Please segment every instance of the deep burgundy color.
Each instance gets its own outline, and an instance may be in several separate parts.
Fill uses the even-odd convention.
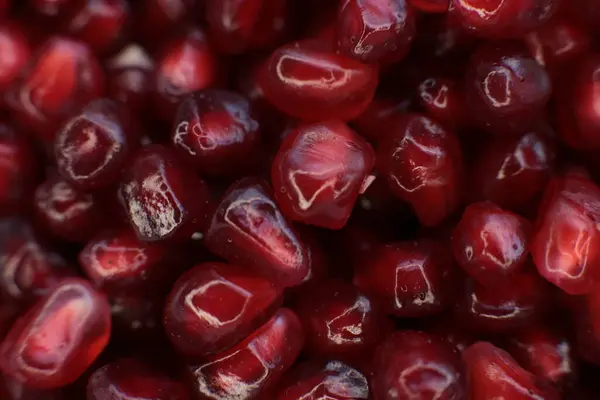
[[[452,129],[460,128],[469,124],[466,107],[464,94],[462,85],[455,81],[450,79],[435,77],[429,77],[421,82],[417,88],[417,97],[428,115],[442,124]]]
[[[99,62],[88,47],[81,42],[58,36],[53,36],[46,41],[23,70],[19,78],[15,80],[7,96],[8,103],[14,117],[20,125],[31,130],[43,141],[51,143],[58,127],[74,112],[93,99],[98,97],[104,92],[104,77]]]
[[[525,47],[518,43],[510,42],[501,42],[484,45],[470,59],[467,72],[465,89],[469,113],[478,123],[481,127],[492,133],[502,136],[525,133],[539,118],[552,93],[552,86],[549,75],[543,67],[530,55]]]
[[[195,167],[201,175],[217,178],[225,176],[239,175],[244,172],[256,162],[260,147],[260,125],[249,101],[244,97],[236,93],[222,90],[212,90],[208,89],[191,94],[181,102],[174,120],[170,138],[171,144],[179,154]]]
[[[267,100],[280,110],[291,116],[309,121],[318,121],[330,119],[350,120],[361,114],[372,100],[378,82],[377,68],[343,56],[322,48],[312,41],[289,44],[278,49],[273,52],[262,69],[259,83]]]
[[[217,82],[220,72],[217,58],[207,42],[204,32],[196,28],[191,28],[164,43],[156,59],[156,68],[152,83],[152,101],[153,111],[164,120],[170,122],[174,116],[180,101],[189,93],[212,86]]]
[[[190,238],[195,232],[202,232],[211,209],[210,202],[210,194],[204,182],[181,164],[176,155],[168,148],[158,145],[151,145],[140,150],[134,157],[121,179],[119,190],[120,201],[125,210],[131,224],[139,239],[145,241],[154,241],[170,239],[183,240]]]
[[[40,225],[54,235],[64,240],[75,242],[85,242],[93,236],[98,229],[104,227],[110,222],[105,218],[102,204],[92,194],[80,191],[68,182],[55,174],[51,174],[44,183],[38,186],[35,192],[33,209],[36,219]]]
[[[274,400],[322,399],[333,400],[369,400],[369,387],[367,378],[362,373],[348,365],[338,361],[320,362],[308,362],[300,364],[291,370],[282,378]]]
[[[520,137],[510,138],[498,138],[491,141],[479,151],[470,169],[469,190],[472,201],[489,200],[503,208],[515,211],[524,210],[541,193],[551,176],[555,165],[555,142],[545,134],[545,130],[534,130]]]
[[[273,278],[282,286],[293,286],[302,282],[307,276],[310,270],[310,263],[306,247],[291,226],[284,218],[271,195],[271,191],[263,181],[252,178],[245,178],[232,185],[222,199],[213,216],[206,234],[205,244],[210,251],[232,263],[250,267]]]
[[[161,371],[134,359],[125,358],[108,364],[97,370],[90,376],[87,387],[87,400],[186,400],[190,399],[188,391],[183,384],[171,378]]]
[[[416,25],[414,13],[406,0],[348,0],[341,2],[336,22],[337,38],[337,49],[343,54],[363,62],[375,62],[385,58],[393,58],[398,61],[408,53],[412,41],[416,33]]]
[[[476,400],[487,400],[493,398],[499,398],[515,400],[535,400],[539,399],[550,400],[556,400],[560,399],[558,392],[539,381],[535,376],[519,366],[513,358],[506,352],[486,342],[478,342],[468,348],[463,354],[463,358],[466,363],[469,399]]]
[[[391,188],[397,196],[410,203],[422,224],[426,226],[435,226],[455,211],[459,204],[462,182],[463,167],[461,150],[456,135],[429,118],[418,114],[409,114],[398,119],[387,129],[391,130],[378,147],[377,161],[378,169],[388,181]]]
[[[549,305],[548,289],[544,281],[534,274],[524,273],[515,276],[503,285],[499,285],[492,287],[485,287],[469,279],[465,282],[463,291],[455,307],[455,316],[461,322],[463,327],[475,333],[505,333],[536,324]]]
[[[461,399],[466,396],[465,377],[459,353],[448,343],[439,337],[422,332],[414,331],[400,331],[393,334],[378,347],[374,355],[373,363],[372,392],[375,400],[409,400],[415,398],[433,398],[442,400]]]
[[[591,292],[599,275],[598,262],[600,255],[600,234],[596,226],[600,220],[600,189],[592,182],[581,176],[572,174],[556,178],[547,186],[542,204],[538,210],[538,220],[536,224],[536,231],[531,244],[531,253],[539,274],[569,294],[583,294]]]
[[[90,284],[80,279],[65,279],[48,296],[17,321],[0,346],[0,368],[2,372],[31,386],[43,389],[59,387],[74,382],[91,364],[102,351],[108,342],[111,328],[109,305],[105,297],[94,290]]]
[[[235,265],[219,263],[202,263],[184,273],[175,284],[166,301],[164,315],[164,324],[167,335],[175,347],[182,353],[188,356],[198,357],[221,352],[227,350],[245,338],[269,319],[282,302],[281,291],[266,279]]]
[[[331,229],[340,229],[346,224],[359,193],[364,193],[375,177],[371,175],[375,154],[370,145],[361,137],[340,121],[328,121],[315,124],[301,124],[284,139],[272,164],[271,175],[275,198],[283,213],[292,220]]]
[[[530,235],[532,231],[531,224],[525,219],[516,214],[502,209],[490,202],[483,202],[470,204],[464,212],[462,218],[455,228],[452,235],[452,245],[455,258],[462,269],[479,283],[488,287],[503,284],[513,275],[523,269],[527,260]]]
[[[194,395],[200,399],[224,399],[236,396],[242,399],[256,398],[261,392],[277,381],[280,376],[292,365],[303,347],[304,339],[301,325],[295,314],[287,309],[280,309],[268,322],[248,337],[242,342],[225,352],[209,357],[201,363],[190,367],[190,373],[193,384]]]
[[[119,293],[130,295],[138,294],[163,288],[169,283],[170,279],[178,270],[175,259],[170,256],[167,246],[163,243],[147,243],[140,241],[132,230],[128,229],[120,229],[122,230],[102,232],[89,241],[78,256],[79,263],[87,276],[94,284],[98,288],[111,295]]]
[[[289,16],[291,9],[289,0],[206,0],[206,19],[208,23],[209,34],[217,50],[227,54],[236,54],[255,49],[267,47],[278,42],[289,28]]]
[[[333,281],[325,281],[310,290],[310,295],[305,293],[299,300],[295,308],[303,325],[306,336],[306,350],[312,357],[327,360],[342,360],[352,363],[363,359],[365,354],[371,353],[376,344],[388,333],[387,321],[379,308],[372,300],[350,284]]]
[[[552,17],[557,10],[560,2],[555,0],[456,0],[451,0],[452,16],[457,19],[464,28],[477,35],[493,38],[515,38],[534,30],[540,27]]]
[[[108,186],[116,182],[122,169],[139,142],[138,132],[131,121],[131,116],[117,103],[107,99],[96,99],[82,109],[80,113],[70,118],[56,135],[54,146],[55,157],[59,173],[73,185],[80,189],[87,190],[96,189]]]
[[[0,22],[0,90],[3,92],[9,88],[14,79],[18,77],[29,60],[31,55],[31,48],[26,35],[21,26],[17,24],[6,21]]]
[[[368,253],[361,262],[357,263],[354,278],[354,284],[363,291],[377,299],[385,308],[388,313],[401,317],[421,317],[436,314],[450,306],[453,299],[455,281],[453,277],[453,261],[449,251],[444,248],[442,244],[427,240],[400,242],[377,246]]]

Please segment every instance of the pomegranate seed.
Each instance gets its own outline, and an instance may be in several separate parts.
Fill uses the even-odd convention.
[[[437,121],[446,126],[453,129],[459,128],[465,126],[467,122],[465,98],[462,88],[453,80],[435,77],[431,77],[422,81],[417,88],[417,96],[426,112],[430,116]]]
[[[477,121],[479,125],[488,131],[499,135],[520,134],[525,133],[538,118],[552,95],[552,86],[548,72],[531,57],[524,46],[512,43],[489,44],[482,47],[472,56],[469,62],[466,79],[466,95],[469,112]]]
[[[531,253],[539,274],[569,294],[585,294],[592,290],[599,272],[597,267],[600,247],[600,236],[597,226],[600,219],[600,189],[592,182],[583,177],[575,175],[570,175],[559,178],[555,178],[548,186],[544,195],[544,202],[538,211],[537,231],[534,235],[531,245]]]
[[[299,300],[296,309],[304,328],[306,336],[306,351],[314,357],[355,362],[361,359],[372,350],[387,331],[387,322],[384,316],[372,300],[350,284],[334,281],[326,281],[311,289],[310,294],[305,293]]]
[[[325,363],[315,362],[306,362],[299,365],[291,370],[282,378],[275,400],[286,400],[309,399],[319,395],[324,399],[333,400],[365,400],[369,399],[369,388],[367,378],[359,371],[339,361],[330,361]]]
[[[415,18],[412,10],[406,0],[394,0],[390,1],[374,0],[347,0],[340,3],[336,24],[337,32],[337,49],[343,54],[363,62],[374,62],[393,55],[394,60],[399,60],[408,53],[412,41],[416,33]]]
[[[149,290],[156,290],[165,286],[165,282],[169,282],[169,278],[177,270],[166,246],[161,243],[146,243],[139,241],[133,231],[127,229],[123,230],[103,232],[92,239],[79,254],[79,262],[87,276],[98,288],[111,295],[118,293],[142,293]]]
[[[474,203],[467,207],[459,223],[455,227],[452,237],[453,252],[459,266],[479,283],[486,286],[493,286],[505,282],[514,274],[522,270],[527,262],[529,238],[532,230],[531,225],[528,221],[521,217],[508,211],[503,210],[492,203],[484,202],[482,203]]]
[[[129,67],[116,67],[108,69],[108,81],[107,96],[112,99],[139,113],[146,111],[149,107],[148,97],[151,91],[151,80],[153,73],[152,69],[134,66]]]
[[[505,284],[492,287],[485,287],[471,280],[467,280],[461,296],[455,306],[455,315],[465,328],[474,332],[489,333],[502,333],[509,332],[532,325],[544,314],[548,299],[548,290],[544,281],[534,274],[525,273],[515,276]]]
[[[493,38],[515,38],[539,28],[555,14],[560,2],[556,0],[534,0],[530,1],[514,0],[501,1],[471,0],[451,0],[451,8],[453,15],[462,25],[466,30],[481,36]]]
[[[446,400],[464,398],[466,394],[463,367],[458,353],[450,344],[435,336],[416,331],[398,331],[380,344],[374,355],[374,369],[371,381],[373,395],[376,400],[422,398]]]
[[[515,337],[510,339],[509,350],[513,357],[529,371],[550,383],[562,388],[574,381],[576,364],[575,355],[571,345],[567,339],[546,328],[540,327],[535,327],[518,333]]]
[[[376,143],[384,137],[387,133],[387,129],[399,115],[406,113],[413,105],[413,100],[409,98],[403,98],[399,100],[391,99],[383,99],[375,98],[364,112],[352,121],[351,125],[363,136],[370,141]]]
[[[61,279],[75,274],[68,266],[65,259],[42,244],[31,228],[23,221],[16,219],[4,219],[0,224],[0,264],[2,268],[0,272],[0,292],[5,301],[12,300],[20,303],[30,304],[44,296],[59,283]]]
[[[330,229],[340,229],[346,224],[358,195],[366,190],[370,182],[369,174],[374,164],[374,152],[367,142],[338,120],[314,124],[300,125],[284,139],[272,165],[271,178],[274,188],[274,195],[283,213],[293,220]]]
[[[474,201],[489,200],[501,207],[512,210],[523,210],[542,192],[551,176],[555,162],[555,149],[554,142],[542,131],[536,130],[515,138],[497,138],[490,142],[479,151],[471,168],[470,191]]]
[[[196,28],[191,28],[164,44],[157,58],[155,74],[152,81],[153,92],[152,97],[153,110],[158,116],[167,121],[171,121],[175,114],[179,103],[189,93],[212,86],[217,82],[219,71],[218,60],[207,42],[204,32]]]
[[[267,321],[281,304],[280,290],[266,279],[249,272],[238,266],[218,263],[204,263],[196,266],[182,275],[175,284],[166,302],[164,316],[164,325],[169,338],[178,350],[188,356],[202,356],[221,352],[230,348],[242,340]]]
[[[278,283],[284,286],[294,286],[304,281],[310,270],[309,259],[306,247],[291,226],[283,217],[271,195],[270,190],[262,181],[252,178],[245,178],[232,185],[223,197],[212,218],[206,236],[205,244],[210,251],[234,264],[245,265],[276,279]]]
[[[216,398],[224,399],[237,397],[241,399],[257,398],[261,392],[277,381],[282,374],[292,365],[302,349],[304,339],[301,325],[295,314],[287,309],[280,309],[269,321],[243,341],[227,351],[207,358],[204,362],[190,367],[190,374],[193,382],[194,394],[199,398]]]
[[[579,150],[596,150],[600,148],[600,140],[598,140],[598,132],[600,132],[600,113],[596,105],[599,100],[600,77],[598,78],[600,67],[600,55],[592,54],[582,59],[569,74],[569,78],[565,80],[556,97],[556,111],[559,128],[559,132],[568,145]]]
[[[0,397],[4,400],[64,400],[63,394],[60,389],[50,390],[40,390],[29,387],[14,379],[12,379],[6,376],[0,376]]]
[[[102,95],[104,84],[104,76],[98,61],[87,46],[80,42],[67,38],[55,36],[47,40],[24,69],[20,78],[14,81],[7,98],[8,103],[14,117],[23,127],[30,129],[44,142],[51,143],[58,127],[84,104]]]
[[[85,242],[91,238],[99,228],[106,226],[102,205],[95,197],[88,193],[81,192],[65,180],[55,175],[52,175],[36,189],[34,199],[34,214],[41,226],[52,234],[64,240],[75,242]]]
[[[229,54],[238,54],[253,49],[267,47],[279,41],[289,25],[287,15],[290,10],[288,0],[208,0],[206,4],[206,17],[209,27],[209,34],[217,49],[221,52]]]
[[[452,304],[453,296],[453,265],[451,255],[440,243],[424,240],[410,242],[400,242],[377,246],[366,254],[362,262],[358,263],[355,271],[354,282],[357,287],[377,299],[384,306],[387,313],[402,317],[419,317],[436,314],[447,308]]]
[[[139,239],[145,241],[156,241],[171,238],[177,240],[189,239],[195,232],[203,230],[210,210],[210,194],[204,182],[195,176],[187,168],[180,164],[176,155],[167,148],[159,145],[152,145],[141,149],[131,161],[121,180],[119,191],[120,200]]]
[[[295,42],[275,50],[261,70],[259,83],[267,100],[282,111],[291,116],[309,121],[318,121],[331,119],[350,120],[361,114],[372,100],[378,82],[377,68],[343,56],[321,48],[313,42]]]
[[[190,400],[189,394],[186,388],[180,383],[158,370],[133,359],[125,358],[106,365],[97,370],[90,376],[87,387],[87,400],[112,400],[116,398],[143,400],[167,399],[172,400]]]
[[[450,0],[410,0],[410,2],[414,8],[420,11],[431,13],[444,13],[448,11],[449,5]]]
[[[191,165],[195,166],[200,174],[213,177],[237,175],[247,170],[258,152],[260,144],[260,136],[259,125],[254,116],[249,101],[236,93],[220,90],[212,90],[208,89],[191,94],[180,103],[171,132],[171,144],[181,156],[188,160]]]
[[[0,89],[3,93],[9,88],[11,84],[20,74],[22,70],[27,64],[31,55],[31,49],[26,34],[21,26],[15,23],[4,21],[0,23]]]
[[[469,399],[476,400],[486,400],[494,398],[517,400],[532,400],[536,399],[555,400],[561,399],[559,395],[554,389],[547,387],[533,375],[519,366],[509,354],[487,342],[478,342],[468,348],[463,354],[463,358],[466,364],[467,378],[469,385]]]
[[[0,368],[2,372],[31,386],[42,389],[56,388],[74,382],[91,364],[102,351],[108,342],[111,328],[109,305],[105,297],[93,289],[90,284],[80,279],[65,279],[51,292],[32,309],[18,320],[0,346]]]
[[[110,100],[100,99],[90,103],[77,115],[69,119],[60,131],[56,134],[55,145],[55,155],[59,173],[72,184],[81,189],[96,189],[111,185],[118,179],[120,171],[136,146],[138,141],[137,132],[130,121],[130,117],[125,110],[120,109],[120,105]]]
[[[409,114],[396,120],[387,135],[378,146],[378,156],[377,160],[379,169],[388,181],[391,188],[397,196],[410,203],[423,225],[433,227],[457,210],[462,183],[462,156],[458,141],[455,135],[427,117],[417,114]]]

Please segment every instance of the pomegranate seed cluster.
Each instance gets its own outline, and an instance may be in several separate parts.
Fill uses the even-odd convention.
[[[0,0],[0,400],[600,400],[600,0]]]

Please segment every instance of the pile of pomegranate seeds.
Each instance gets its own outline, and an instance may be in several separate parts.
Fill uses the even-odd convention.
[[[600,0],[0,0],[0,400],[600,400]]]

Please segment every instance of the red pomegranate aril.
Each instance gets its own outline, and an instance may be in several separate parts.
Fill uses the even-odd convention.
[[[99,0],[87,1],[71,1],[60,22],[61,26],[61,31],[65,34],[80,40],[88,44],[92,50],[98,54],[103,55],[109,54],[118,50],[126,41],[129,27],[131,10],[128,1],[124,0]]]
[[[575,65],[560,87],[556,97],[556,113],[559,131],[563,139],[569,146],[579,150],[587,151],[600,149],[600,111],[597,104],[600,100],[600,54],[592,54],[588,55]]]
[[[85,242],[91,238],[99,228],[105,227],[109,222],[105,219],[102,205],[93,195],[79,190],[68,182],[55,174],[51,174],[43,183],[38,186],[35,192],[33,210],[37,221],[43,229],[63,240],[79,243]]]
[[[108,87],[107,90],[107,97],[122,104],[135,112],[140,113],[148,111],[149,106],[149,102],[148,98],[151,92],[151,84],[153,73],[152,68],[146,68],[138,66],[132,66],[128,67],[117,67],[109,68],[107,72]]]
[[[14,117],[20,125],[32,131],[45,143],[51,143],[58,128],[64,121],[81,107],[93,99],[102,96],[104,89],[104,77],[100,64],[89,48],[84,43],[60,36],[53,36],[44,43],[24,69],[21,76],[14,83],[8,94],[7,101]]]
[[[540,27],[549,20],[555,14],[559,7],[559,0],[471,0],[451,0],[451,9],[452,15],[465,29],[474,34],[488,38],[517,38]]]
[[[370,174],[374,164],[374,151],[366,141],[340,121],[328,121],[314,124],[301,124],[284,139],[272,164],[271,175],[275,198],[283,213],[292,220],[331,229],[341,229],[347,222],[359,194],[365,191],[375,177]]]
[[[377,67],[361,63],[357,61],[321,48],[313,42],[295,42],[282,47],[274,51],[261,70],[259,82],[267,100],[276,107],[290,116],[308,121],[317,121],[334,119],[351,120],[359,115],[367,108],[373,97],[378,82]]]
[[[461,128],[468,124],[467,120],[465,99],[462,87],[454,80],[435,77],[431,77],[422,81],[417,88],[417,96],[426,113],[435,120],[452,129]]]
[[[364,256],[355,269],[354,284],[365,293],[371,296],[383,305],[387,313],[400,317],[422,317],[436,314],[449,307],[453,302],[455,278],[453,270],[454,266],[450,252],[440,243],[423,239],[418,241],[399,242],[376,246]]]
[[[590,39],[585,31],[578,26],[565,19],[556,19],[545,25],[538,30],[527,35],[525,39],[531,53],[538,63],[545,67],[554,74],[562,72],[562,68],[569,65],[571,61],[575,60],[589,51],[590,45]]]
[[[407,0],[348,0],[341,2],[336,21],[337,39],[337,48],[340,53],[363,62],[375,62],[387,57],[393,56],[396,61],[408,53],[412,41],[416,34],[416,25],[414,13]]]
[[[105,297],[94,290],[90,284],[80,279],[65,279],[32,309],[18,320],[0,346],[0,368],[2,372],[30,386],[42,389],[49,389],[63,386],[73,382],[86,370],[107,345],[109,338],[111,325],[110,316],[110,307]]]
[[[524,268],[528,255],[529,240],[532,232],[531,223],[520,216],[509,211],[504,210],[490,202],[472,203],[466,208],[461,219],[454,229],[452,236],[453,252],[459,266],[479,283],[487,287],[505,283],[510,277]]]
[[[80,113],[70,118],[56,135],[54,146],[56,160],[59,173],[72,184],[78,188],[84,190],[98,189],[109,186],[116,182],[124,165],[139,142],[138,133],[131,120],[132,116],[117,103],[107,99],[98,99],[85,106]]]
[[[530,250],[535,264],[540,275],[569,294],[575,295],[588,293],[592,291],[600,273],[598,263],[600,255],[600,234],[598,230],[598,224],[600,220],[600,189],[591,181],[581,176],[572,174],[552,180],[544,193],[543,203],[538,210],[538,220],[536,224],[536,232],[532,238]]]
[[[488,400],[494,398],[516,400],[557,400],[562,397],[556,391],[542,382],[532,374],[521,367],[517,363],[507,352],[487,342],[478,342],[469,347],[462,355],[466,365],[469,399],[476,400]]]
[[[131,295],[151,290],[155,292],[159,289],[165,289],[172,277],[178,270],[174,259],[170,255],[167,247],[162,243],[149,243],[141,242],[130,228],[117,231],[103,232],[94,237],[79,254],[78,261],[87,276],[95,286],[111,296],[118,293]]]
[[[0,24],[0,92],[4,93],[9,87],[13,80],[19,76],[29,60],[31,55],[31,49],[26,34],[20,24],[4,21]]]
[[[266,47],[275,43],[280,40],[288,27],[289,0],[207,0],[205,6],[210,38],[218,51],[227,54],[238,54],[254,49]]]
[[[175,114],[179,103],[187,94],[216,85],[219,78],[219,61],[207,41],[204,32],[197,28],[193,27],[187,29],[181,34],[168,41],[164,42],[156,59],[156,67],[152,81],[152,103],[154,112],[165,121],[171,121]]]
[[[219,263],[202,263],[184,273],[175,284],[166,301],[164,315],[164,324],[167,335],[175,347],[186,356],[199,357],[224,351],[241,341],[267,321],[281,305],[281,291],[266,279],[235,265]]]
[[[461,150],[456,135],[428,117],[417,114],[409,114],[394,121],[388,133],[378,145],[377,164],[379,170],[388,181],[390,187],[397,196],[411,204],[421,223],[426,226],[435,226],[457,210],[459,204],[462,182],[463,167]]]
[[[505,284],[492,287],[485,287],[470,279],[465,282],[463,291],[455,306],[454,315],[464,328],[472,332],[488,334],[498,334],[515,331],[519,329],[528,327],[536,323],[545,312],[548,305],[548,289],[545,282],[536,275],[528,273],[523,273],[514,276]]]
[[[87,386],[87,400],[186,400],[190,399],[188,391],[183,384],[173,379],[158,369],[131,358],[122,358],[98,369],[90,376]]]
[[[22,132],[18,132],[6,124],[0,123],[0,153],[2,160],[0,164],[0,215],[9,215],[24,209],[30,204],[30,199],[36,185],[38,176],[38,162],[32,145]]]
[[[334,400],[369,400],[369,387],[367,378],[359,371],[340,361],[321,362],[309,361],[298,365],[285,374],[279,383],[275,400],[321,399]]]
[[[472,200],[488,200],[503,208],[515,211],[524,210],[542,192],[552,174],[555,164],[555,142],[542,131],[534,130],[520,137],[510,138],[497,138],[489,142],[477,153],[476,158],[471,167],[470,187]]]
[[[260,126],[252,109],[250,102],[244,97],[236,93],[224,90],[206,89],[192,94],[185,98],[180,104],[174,120],[170,138],[171,146],[203,175],[216,178],[225,176],[238,175],[248,170],[256,159],[260,149]]]
[[[449,7],[450,0],[409,0],[410,4],[416,9],[423,12],[430,13],[444,13],[448,11]]]
[[[574,350],[568,340],[547,328],[541,327],[535,327],[518,333],[509,340],[508,349],[512,356],[525,368],[540,378],[560,388],[567,386],[575,380],[577,363],[574,352]]]
[[[290,224],[285,220],[272,197],[270,188],[261,180],[253,178],[244,178],[231,186],[223,197],[213,216],[206,234],[205,245],[213,253],[233,264],[250,267],[274,279],[283,286],[294,286],[303,282],[310,270],[309,259],[306,247]]]
[[[41,390],[30,387],[14,379],[9,378],[8,376],[0,375],[0,397],[4,400],[65,400],[64,395],[60,389],[48,390]]]
[[[0,295],[7,303],[14,301],[21,305],[29,305],[45,295],[64,278],[75,275],[63,257],[47,248],[42,244],[31,228],[24,221],[16,219],[5,219],[0,222],[0,273]]]
[[[375,400],[386,400],[437,399],[441,400],[462,399],[466,397],[465,376],[459,353],[448,343],[439,337],[418,331],[400,331],[395,333],[379,345],[374,355],[373,363],[374,369],[371,381],[372,394]]]
[[[227,399],[231,398],[248,399],[258,398],[260,393],[276,382],[294,362],[302,349],[304,338],[301,325],[297,317],[292,311],[282,308],[266,323],[240,343],[229,350],[207,358],[202,363],[190,366],[190,373],[193,386],[193,394],[199,399]]]
[[[350,284],[339,281],[325,281],[298,297],[298,303],[295,308],[304,328],[306,339],[305,351],[313,358],[329,360],[340,360],[353,363],[363,360],[365,355],[371,353],[376,344],[388,333],[389,322],[379,308],[372,300]]]
[[[465,90],[468,109],[469,113],[483,129],[495,134],[504,136],[508,135],[525,133],[539,118],[552,93],[552,86],[549,75],[544,68],[530,55],[525,46],[515,42],[502,42],[483,45],[470,59],[466,75],[466,85]]]
[[[179,162],[177,155],[167,148],[159,145],[151,145],[141,149],[133,158],[120,181],[119,194],[121,203],[125,210],[131,224],[139,239],[143,241],[154,241],[170,239],[177,240],[189,239],[194,233],[203,231],[211,209],[211,202],[209,190],[205,183]]]
[[[364,112],[351,122],[351,126],[364,137],[372,143],[376,143],[384,137],[387,133],[388,128],[398,116],[406,113],[413,105],[413,99],[407,97],[399,99],[375,98]]]

